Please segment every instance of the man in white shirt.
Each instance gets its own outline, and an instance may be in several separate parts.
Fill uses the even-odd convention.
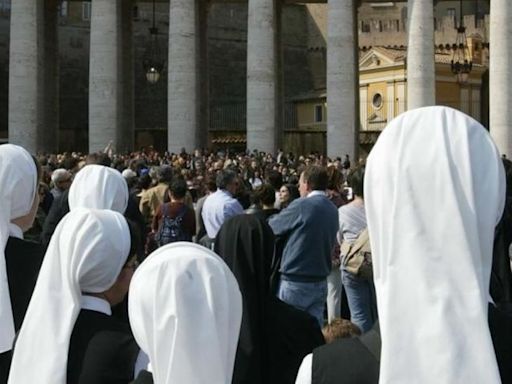
[[[233,197],[239,185],[238,175],[233,170],[223,170],[218,173],[216,179],[217,191],[207,197],[202,210],[202,216],[207,234],[201,241],[201,244],[210,247],[224,221],[233,216],[244,213],[243,209],[240,203]]]

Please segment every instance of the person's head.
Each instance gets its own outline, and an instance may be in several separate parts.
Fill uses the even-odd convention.
[[[54,186],[62,191],[67,189],[71,186],[72,180],[72,174],[68,170],[61,168],[54,170],[51,177],[51,180]]]
[[[122,213],[126,210],[129,196],[128,187],[121,173],[114,169],[99,165],[88,165],[78,172],[70,188],[68,197],[70,210],[80,207],[95,209],[110,209]]]
[[[280,172],[276,170],[269,170],[267,174],[267,178],[266,182],[270,184],[274,189],[276,191],[278,191],[283,182],[282,176]]]
[[[110,167],[112,163],[112,161],[109,156],[105,153],[96,152],[98,153],[94,153],[88,154],[85,161],[86,165],[101,165],[106,167]]]
[[[165,183],[169,184],[172,180],[173,176],[173,171],[171,166],[167,165],[163,165],[158,168],[157,173],[157,179],[159,183]]]
[[[327,174],[328,178],[327,189],[337,191],[339,192],[342,188],[342,185],[344,181],[343,179],[343,175],[336,166],[332,165],[328,167],[327,168]]]
[[[355,337],[361,335],[361,330],[353,323],[349,320],[341,318],[335,318],[329,323],[325,325],[322,329],[322,333],[324,337],[326,343],[331,343],[338,339]]]
[[[5,235],[0,236],[0,252],[4,250],[7,239],[8,230],[7,226],[9,222],[15,224],[24,232],[31,228],[35,218],[39,204],[38,184],[41,177],[42,171],[38,161],[23,148],[12,144],[0,145],[0,178],[5,181],[0,184],[0,233],[4,233]],[[3,340],[0,336],[0,348]]]
[[[311,165],[307,166],[301,174],[299,180],[299,190],[301,197],[305,197],[311,192],[316,190],[321,191],[325,191],[327,187],[328,180],[328,176],[325,167],[315,165]]]
[[[9,378],[15,382],[53,382],[56,376],[65,377],[68,357],[67,343],[71,337],[81,307],[82,295],[95,296],[113,304],[119,301],[129,282],[132,273],[129,269],[132,257],[130,253],[131,244],[129,226],[122,214],[109,210],[95,210],[78,208],[69,213],[62,219],[50,241],[27,312],[23,325],[18,336]],[[30,372],[26,370],[27,364],[32,368]]]
[[[499,382],[500,378],[488,323],[488,301],[495,227],[502,215],[505,199],[505,175],[500,155],[488,132],[480,123],[463,113],[447,107],[427,107],[408,111],[392,120],[379,137],[367,160],[364,181],[365,210],[372,250],[373,272],[382,340],[381,382],[397,382],[396,377],[415,377],[415,382],[442,383],[466,382],[483,383]],[[444,367],[434,371],[430,367]],[[393,359],[398,354],[404,358]]]
[[[99,293],[99,296],[105,298],[111,306],[115,306],[123,301],[128,292],[131,280],[135,270],[137,267],[139,262],[138,257],[138,252],[141,245],[140,242],[141,235],[136,223],[127,220],[130,234],[130,249],[129,254],[114,284],[108,289],[103,292]]]
[[[347,177],[347,183],[352,189],[354,195],[359,197],[364,198],[364,183],[365,169],[365,165],[361,164],[356,167]]]
[[[275,191],[273,187],[269,184],[263,184],[256,188],[254,192],[256,196],[256,198],[260,203],[263,207],[263,209],[268,209],[273,208],[275,201]]]
[[[239,185],[239,180],[238,176],[235,171],[228,169],[224,169],[226,170],[219,171],[216,178],[216,184],[218,189],[225,190],[229,191],[233,195],[235,195],[238,189]]]
[[[169,244],[156,250],[142,263],[135,273],[130,287],[128,308],[131,327],[137,343],[149,358],[155,383],[165,384],[178,383],[226,383],[231,382],[242,314],[242,299],[236,280],[227,266],[215,253],[197,244],[180,242]],[[189,363],[201,361],[201,367]]]
[[[212,174],[208,174],[205,180],[205,185],[208,192],[211,193],[215,192],[217,189],[216,176]]]
[[[182,178],[178,178],[177,176],[171,183],[169,190],[171,200],[176,201],[181,201],[184,199],[188,189],[187,182]]]
[[[290,204],[292,201],[300,197],[299,191],[296,185],[290,184],[285,184],[283,185],[282,185],[279,191],[279,195],[281,206],[281,208],[283,208]]]

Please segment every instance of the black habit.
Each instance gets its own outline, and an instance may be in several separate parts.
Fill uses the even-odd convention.
[[[5,250],[5,254],[8,283],[14,321],[15,331],[18,332],[21,326],[33,292],[44,256],[44,247],[39,244],[34,243],[13,237],[9,237]],[[0,384],[6,383],[7,381],[11,359],[11,350],[0,355]]]
[[[74,326],[70,341],[67,368],[67,384],[127,384],[133,380],[135,363],[138,355],[139,349],[127,325],[111,316],[95,311],[82,309]]]
[[[238,215],[227,220],[221,228],[215,240],[215,250],[225,261],[237,279],[243,297],[243,311],[241,328],[234,369],[233,384],[293,384],[303,357],[325,342],[315,319],[307,313],[294,308],[276,298],[270,291],[271,265],[274,252],[274,235],[265,220],[254,215]]]

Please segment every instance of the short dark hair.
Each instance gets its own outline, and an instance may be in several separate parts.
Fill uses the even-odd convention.
[[[275,202],[275,191],[272,185],[271,185],[267,183],[259,186],[255,189],[255,193],[257,200],[261,203],[265,205],[273,205]]]
[[[169,183],[172,181],[173,175],[173,171],[171,166],[167,165],[161,165],[157,170],[157,176],[158,182],[165,183]]]
[[[88,155],[87,156],[85,161],[87,166],[88,165],[94,164],[98,165],[102,165],[108,167],[110,167],[112,162],[110,158],[107,154],[103,153],[92,153]]]
[[[170,186],[170,190],[171,194],[174,198],[180,199],[185,197],[188,187],[186,181],[182,178],[175,178],[172,182]]]
[[[216,184],[219,189],[226,189],[226,187],[230,184],[238,177],[236,172],[233,172],[235,171],[228,169],[226,169],[219,172],[218,173],[216,177]]]
[[[364,183],[365,167],[364,163],[358,166],[348,175],[347,180],[348,185],[352,188],[353,194],[360,197],[364,197]]]
[[[325,191],[327,187],[328,181],[328,177],[326,169],[321,166],[313,165],[305,168],[302,174],[304,182],[306,182],[311,190],[318,190]]]
[[[278,190],[281,186],[283,182],[282,175],[279,171],[275,170],[269,170],[267,176],[267,182],[276,190]]]
[[[208,174],[206,178],[205,183],[207,190],[211,192],[215,192],[217,188],[216,178],[215,175],[211,174]]]

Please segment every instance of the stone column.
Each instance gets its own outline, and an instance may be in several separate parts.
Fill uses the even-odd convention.
[[[512,132],[509,119],[510,107],[512,104],[512,90],[510,87],[510,81],[512,78],[512,22],[512,2],[509,0],[495,0],[491,1],[490,18],[490,55],[489,86],[490,90],[489,103],[490,131],[491,135],[495,141],[501,154],[505,154],[509,159],[512,158]]]
[[[133,150],[134,146],[135,133],[134,128],[134,68],[133,45],[133,25],[132,21],[133,15],[133,0],[123,0],[121,6],[121,50],[122,60],[119,61],[120,85],[121,92],[120,97],[122,105],[121,110],[120,134],[118,140],[118,145],[117,149],[124,152]]]
[[[358,95],[359,91],[358,76],[358,57],[356,53],[357,46],[356,15],[355,0],[328,0],[327,55],[327,105],[328,109],[327,120],[327,156],[332,157],[343,156],[347,153],[352,160],[356,160],[358,143],[359,123],[359,114]]]
[[[407,101],[409,110],[421,107],[435,105],[435,81],[434,48],[434,8],[432,0],[408,0],[408,37],[407,60]]]
[[[276,36],[276,0],[249,0],[248,9],[247,61],[247,147],[250,151],[255,149],[266,152],[275,153],[276,149],[276,102],[277,83]]]
[[[200,69],[199,74],[200,77],[199,82],[199,118],[198,122],[199,127],[197,131],[196,146],[198,147],[205,148],[208,146],[209,124],[210,117],[209,104],[209,94],[208,51],[208,16],[211,4],[209,0],[200,1],[199,8],[199,41],[198,60]]]
[[[198,115],[199,107],[199,76],[198,71],[199,45],[198,0],[170,0],[168,67],[168,151],[178,153],[184,148],[189,152],[193,151],[198,145],[198,139],[199,119]]]
[[[90,46],[89,89],[89,152],[102,151],[111,141],[115,150],[121,150],[122,144],[121,118],[122,114],[122,106],[120,85],[122,74],[119,70],[121,59],[120,54],[122,45],[121,32],[121,0],[92,0],[91,9]]]
[[[8,121],[9,142],[23,146],[32,153],[39,151],[53,151],[57,148],[58,104],[57,69],[57,1],[16,0],[12,2],[11,9],[10,33],[9,80]]]

